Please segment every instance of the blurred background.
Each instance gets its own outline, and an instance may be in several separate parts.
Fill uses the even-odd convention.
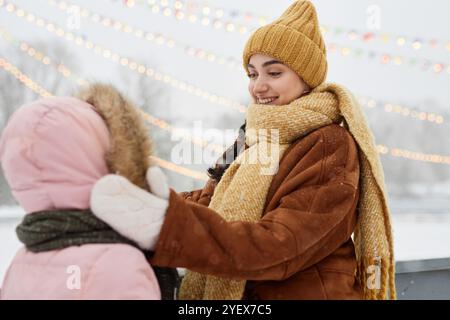
[[[96,80],[113,84],[145,112],[150,134],[155,141],[155,158],[169,176],[171,186],[179,192],[203,187],[206,169],[212,165],[223,149],[234,141],[239,127],[245,119],[245,107],[250,101],[247,90],[247,77],[241,65],[241,55],[245,42],[254,29],[276,19],[293,1],[235,0],[89,0],[78,1],[42,0],[0,0],[0,131],[14,110],[26,103],[51,95],[72,95],[80,87]],[[396,258],[401,261],[450,257],[450,4],[447,0],[424,1],[420,0],[373,1],[363,0],[314,0],[327,48],[329,66],[328,81],[343,84],[357,96],[373,131],[384,168],[393,220]],[[19,245],[14,229],[23,215],[10,193],[7,183],[0,172],[0,280]],[[206,156],[196,163],[180,162],[180,140],[187,149],[205,151]]]

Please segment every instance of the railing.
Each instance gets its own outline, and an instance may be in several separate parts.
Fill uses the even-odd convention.
[[[422,300],[435,299],[439,300],[443,299],[447,300],[450,299],[450,258],[443,258],[439,259],[420,260],[408,261],[399,261],[396,265],[396,276],[397,296],[399,300],[419,299]]]

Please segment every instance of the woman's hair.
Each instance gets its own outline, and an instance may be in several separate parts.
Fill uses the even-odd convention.
[[[239,128],[239,133],[237,138],[233,144],[227,149],[217,161],[214,167],[209,168],[207,171],[210,178],[216,180],[218,183],[227,169],[240,153],[244,150],[245,146],[245,130],[246,122]]]

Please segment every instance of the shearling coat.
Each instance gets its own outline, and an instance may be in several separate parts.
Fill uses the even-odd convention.
[[[359,165],[357,145],[348,131],[334,124],[319,129],[298,140],[289,147],[280,162],[279,170],[274,177],[268,192],[262,218],[258,223],[238,222],[227,223],[215,212],[207,207],[214,192],[216,182],[210,179],[203,189],[179,194],[171,190],[169,207],[152,262],[158,266],[184,267],[197,272],[248,281],[243,299],[362,299],[362,292],[355,278],[356,266],[355,250],[351,237],[356,224],[359,193]]]

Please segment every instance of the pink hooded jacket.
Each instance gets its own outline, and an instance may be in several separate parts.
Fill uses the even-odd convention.
[[[0,142],[0,161],[6,178],[15,198],[28,214],[37,211],[57,209],[88,209],[91,190],[97,180],[108,173],[105,156],[110,144],[109,132],[106,124],[91,105],[75,98],[48,98],[22,107],[13,114],[2,134]],[[88,244],[47,252],[33,253],[23,248],[18,251],[6,273],[1,291],[1,299],[161,299],[161,294],[156,277],[142,252],[132,246],[124,244]]]

